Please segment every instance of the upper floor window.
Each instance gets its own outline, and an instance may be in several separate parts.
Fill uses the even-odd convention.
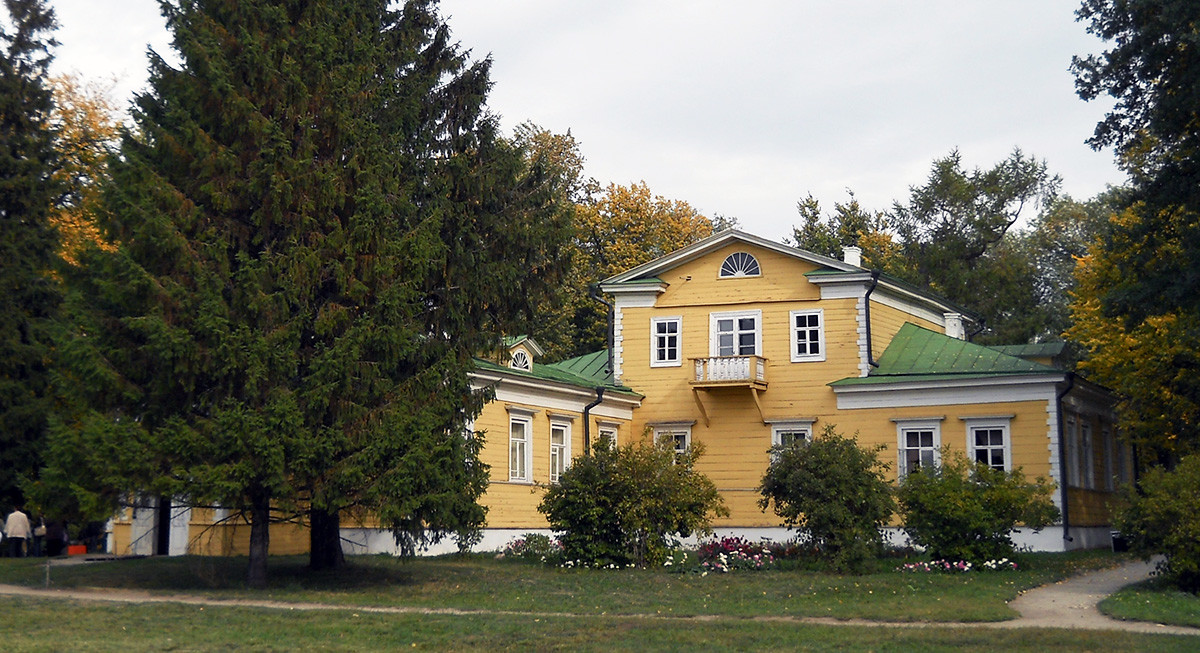
[[[759,265],[755,257],[748,253],[744,252],[737,252],[728,256],[723,263],[720,269],[719,278],[726,278],[754,276],[759,276],[761,273]]]
[[[821,309],[801,311],[791,311],[790,317],[792,336],[791,362],[825,361],[825,352],[823,328],[823,313]]]
[[[682,365],[680,351],[681,317],[668,317],[664,318],[652,318],[651,323],[651,367],[670,366],[678,366]]]
[[[711,313],[710,356],[744,356],[761,355],[761,311],[750,311],[733,313]]]
[[[510,365],[513,369],[523,370],[527,371],[531,370],[532,364],[530,357],[524,350],[517,350],[512,355]]]

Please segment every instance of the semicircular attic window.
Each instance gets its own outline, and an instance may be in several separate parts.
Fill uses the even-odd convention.
[[[531,370],[531,361],[527,353],[521,350],[518,350],[513,353],[510,364],[511,368],[528,371]]]
[[[719,276],[721,278],[729,278],[759,276],[761,272],[758,262],[751,254],[744,252],[736,252],[727,257],[721,266]]]

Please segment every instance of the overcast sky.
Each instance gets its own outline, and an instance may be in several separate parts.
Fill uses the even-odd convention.
[[[477,57],[492,56],[494,87],[488,103],[508,130],[527,120],[559,133],[571,129],[587,160],[586,173],[603,184],[645,181],[655,194],[687,201],[707,215],[736,216],[745,230],[775,240],[789,234],[796,217],[795,203],[810,192],[829,209],[851,189],[868,208],[885,208],[927,177],[932,160],[958,148],[969,167],[990,167],[1017,147],[1046,161],[1070,194],[1082,200],[1123,179],[1109,152],[1093,152],[1084,142],[1109,105],[1078,100],[1068,68],[1072,55],[1100,51],[1104,45],[1074,21],[1074,0],[748,0],[738,3],[710,0],[445,0],[440,4],[456,39]],[[117,76],[121,101],[145,83],[146,47],[168,54],[169,40],[155,0],[51,0],[60,21],[56,68],[98,78]]]

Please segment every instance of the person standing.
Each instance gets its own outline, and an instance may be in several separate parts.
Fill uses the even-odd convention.
[[[27,515],[21,511],[20,506],[16,506],[8,516],[5,523],[5,534],[8,541],[8,551],[9,557],[25,557],[25,543],[31,536],[31,529]]]

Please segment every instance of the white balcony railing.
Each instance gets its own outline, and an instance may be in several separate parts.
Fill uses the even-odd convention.
[[[766,359],[758,356],[722,356],[692,359],[695,369],[694,385],[765,385],[766,381],[765,377]]]

